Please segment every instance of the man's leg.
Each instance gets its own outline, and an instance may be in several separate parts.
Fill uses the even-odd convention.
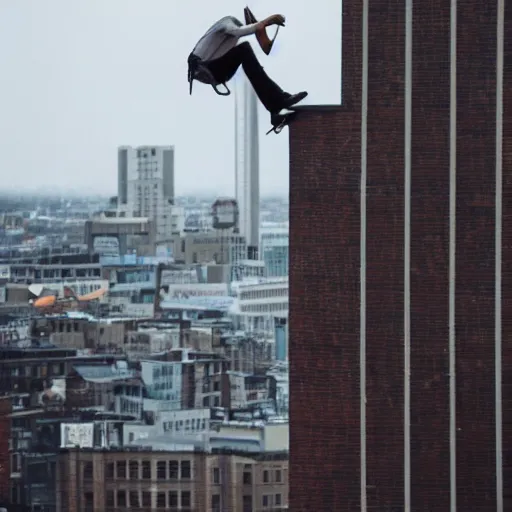
[[[290,106],[302,100],[307,94],[301,93],[294,95],[285,92],[268,76],[259,62],[251,46],[248,42],[243,42],[235,47],[222,57],[213,61],[208,62],[208,67],[216,79],[221,83],[226,82],[233,77],[241,64],[245,73],[252,85],[261,102],[269,112],[273,113]]]

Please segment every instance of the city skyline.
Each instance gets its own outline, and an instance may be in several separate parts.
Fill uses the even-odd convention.
[[[154,2],[151,9],[135,1],[89,2],[82,6],[58,0],[44,5],[37,2],[5,3],[0,6],[0,44],[10,50],[2,56],[5,78],[0,86],[3,117],[0,121],[0,146],[4,154],[4,176],[10,175],[0,186],[5,190],[49,191],[65,193],[77,188],[84,193],[116,194],[117,146],[172,145],[176,147],[176,194],[207,193],[234,196],[234,98],[220,98],[209,88],[199,84],[190,98],[186,78],[186,59],[194,44],[215,20],[229,13],[243,19],[243,5],[233,0],[220,0],[214,4],[194,2],[173,5],[160,0]],[[255,49],[269,75],[290,92],[306,89],[310,94],[305,103],[340,103],[340,69],[326,64],[338,61],[341,50],[339,42],[341,8],[337,2],[316,7],[305,1],[280,0],[275,2],[256,0],[250,6],[259,18],[279,11],[287,16],[286,28],[281,30],[272,54],[268,58]],[[268,127],[268,115],[260,105],[260,157],[262,194],[277,192],[284,195],[288,189],[288,141],[286,135],[262,137]],[[332,30],[325,30],[323,24],[309,26],[309,20],[313,17],[332,20]],[[169,31],[170,20],[184,20],[182,30],[177,23]],[[256,49],[254,39],[247,38]]]

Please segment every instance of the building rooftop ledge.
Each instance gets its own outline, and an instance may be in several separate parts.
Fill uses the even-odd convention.
[[[291,107],[298,112],[311,111],[348,111],[352,110],[346,105],[338,104],[310,104],[308,105],[304,104],[302,105],[298,105]]]

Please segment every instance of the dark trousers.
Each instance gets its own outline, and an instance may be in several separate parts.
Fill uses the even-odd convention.
[[[243,42],[233,48],[220,58],[206,62],[208,68],[216,80],[220,83],[226,83],[233,77],[241,64],[245,73],[261,102],[269,112],[274,112],[280,109],[283,101],[288,95],[272,80],[268,76],[259,62],[249,42]]]

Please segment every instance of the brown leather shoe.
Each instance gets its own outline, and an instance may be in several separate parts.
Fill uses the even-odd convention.
[[[279,26],[273,39],[269,39],[266,29],[256,31],[255,35],[258,42],[261,48],[266,55],[269,55],[273,46],[275,40],[279,29]],[[258,22],[249,7],[244,7],[244,15],[246,24],[252,24]]]

